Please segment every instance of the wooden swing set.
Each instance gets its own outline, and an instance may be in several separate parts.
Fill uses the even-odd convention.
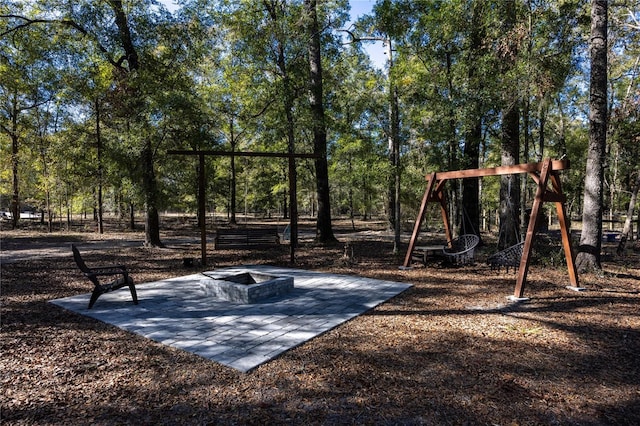
[[[444,186],[447,180],[527,173],[537,185],[537,189],[533,203],[527,231],[522,251],[516,284],[512,298],[517,300],[524,299],[525,285],[538,223],[538,219],[543,202],[551,202],[555,203],[559,221],[563,248],[566,260],[570,283],[569,288],[578,289],[578,279],[571,244],[565,206],[566,198],[562,191],[559,171],[569,169],[569,160],[552,160],[548,158],[541,162],[491,168],[473,169],[433,173],[426,176],[427,183],[426,188],[403,265],[406,268],[410,267],[412,256],[425,215],[427,204],[431,202],[439,203],[447,241],[451,241],[451,230],[446,208],[446,200],[444,190]]]

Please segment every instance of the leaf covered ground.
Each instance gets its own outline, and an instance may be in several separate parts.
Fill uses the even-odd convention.
[[[245,374],[180,350],[171,348],[47,303],[51,299],[89,292],[92,286],[77,270],[71,255],[33,258],[2,264],[1,286],[0,413],[3,424],[226,424],[419,424],[580,425],[640,424],[640,255],[630,249],[624,258],[614,256],[615,248],[605,246],[603,273],[580,276],[585,292],[565,290],[568,281],[566,268],[540,258],[531,268],[526,289],[529,302],[511,305],[506,297],[514,292],[515,274],[493,271],[481,262],[492,250],[489,244],[479,252],[476,265],[459,268],[444,267],[438,260],[409,271],[398,270],[404,255],[393,256],[390,239],[360,222],[354,234],[349,223],[335,224],[341,243],[327,248],[305,241],[297,251],[295,267],[405,282],[414,286],[395,298]],[[87,251],[85,256],[88,264],[125,263],[138,283],[194,273],[181,262],[186,255],[198,256],[198,245],[177,244],[166,248],[146,248],[138,244]],[[92,232],[43,233],[5,230],[0,234],[3,252],[28,247],[66,247],[71,241],[87,246],[99,238]],[[214,267],[261,263],[290,266],[287,245],[278,249],[208,251]],[[140,240],[140,233],[110,232],[100,239]],[[175,229],[162,235],[166,238],[198,235],[194,229]],[[345,259],[344,241],[350,242],[354,254]]]

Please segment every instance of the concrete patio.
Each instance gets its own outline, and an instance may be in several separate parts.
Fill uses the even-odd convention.
[[[128,288],[102,295],[90,311],[87,307],[90,294],[85,294],[49,301],[57,306],[105,322],[164,344],[185,350],[243,372],[247,372],[289,350],[361,314],[399,294],[412,285],[403,283],[360,277],[260,265],[218,269],[204,274],[233,274],[253,272],[294,278],[294,288],[286,294],[274,296],[255,303],[248,304],[221,300],[207,295],[199,284],[205,276],[199,273],[155,282],[136,284],[139,304],[133,305]]]

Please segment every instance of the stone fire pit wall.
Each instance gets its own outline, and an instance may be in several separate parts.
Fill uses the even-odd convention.
[[[246,271],[246,272],[230,274],[223,274],[212,272],[206,272],[201,274],[205,277],[200,280],[199,285],[205,296],[212,297],[222,300],[243,303],[255,303],[276,296],[281,296],[293,290],[294,285],[292,277],[267,275],[269,274]]]

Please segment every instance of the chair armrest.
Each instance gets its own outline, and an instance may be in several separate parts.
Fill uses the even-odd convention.
[[[128,273],[127,268],[123,265],[114,265],[110,266],[105,266],[93,267],[89,268],[91,273],[97,274],[114,273]]]
[[[124,265],[106,265],[104,266],[99,266],[93,267],[90,269],[126,269],[126,266]]]
[[[128,272],[126,268],[122,266],[117,266],[115,267],[109,267],[93,268],[86,274],[89,278],[103,276],[114,276],[121,275],[126,278],[128,278]]]

